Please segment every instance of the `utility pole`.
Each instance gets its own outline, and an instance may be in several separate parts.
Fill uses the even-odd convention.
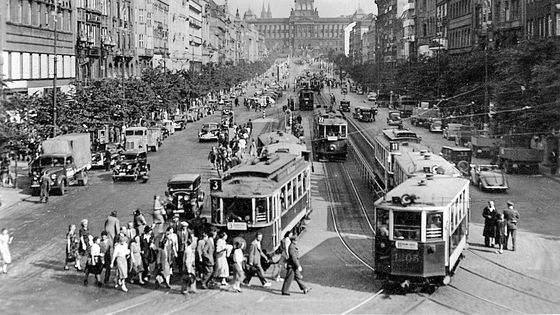
[[[57,55],[57,38],[58,34],[57,30],[58,10],[58,0],[54,0],[54,9],[53,13],[54,21],[54,28],[53,55],[54,53],[53,60],[54,67],[53,70],[53,137],[56,137],[57,133],[57,62],[58,64]]]

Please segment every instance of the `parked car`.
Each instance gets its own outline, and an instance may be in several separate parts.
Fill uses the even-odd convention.
[[[342,100],[341,102],[340,100],[339,110],[342,112],[350,112],[350,101],[346,100]]]
[[[207,141],[217,141],[219,138],[220,129],[218,123],[203,123],[198,134],[198,137],[200,142]]]
[[[471,169],[470,173],[471,179],[472,184],[478,187],[482,191],[492,191],[507,192],[508,187],[509,188],[506,176],[502,170],[500,169],[498,165],[471,165]]]
[[[147,152],[144,150],[132,150],[121,153],[121,159],[117,165],[113,169],[113,173],[112,177],[114,181],[127,178],[136,181],[141,178],[145,183],[149,178],[150,165],[147,162]]]
[[[375,92],[372,92],[368,93],[367,97],[368,101],[375,101],[376,99],[377,94]]]

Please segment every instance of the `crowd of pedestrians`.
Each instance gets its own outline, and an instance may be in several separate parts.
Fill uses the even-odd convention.
[[[250,138],[253,130],[253,125],[250,118],[246,124],[238,125],[234,125],[230,129],[234,131],[230,140],[230,135],[223,132],[220,133],[217,147],[213,146],[210,150],[208,155],[208,159],[211,164],[213,169],[221,170],[225,171],[238,164],[248,155],[253,156],[257,156],[257,149],[255,140]]]
[[[489,201],[487,206],[483,210],[482,215],[485,219],[483,233],[485,246],[494,248],[497,245],[497,253],[502,254],[504,249],[508,250],[509,239],[511,239],[511,250],[516,251],[516,245],[517,227],[520,216],[518,211],[514,208],[514,204],[511,200],[507,202],[507,208],[504,210],[497,209],[493,201]]]
[[[258,277],[263,287],[269,287],[270,283],[265,277],[265,267],[272,266],[272,280],[281,281],[281,269],[286,269],[286,279],[281,293],[288,296],[291,282],[295,279],[304,295],[310,291],[302,282],[301,269],[294,235],[290,231],[286,234],[279,247],[274,253],[267,255],[261,247],[262,233],[257,233],[247,250],[245,238],[237,237],[229,240],[226,232],[217,230],[209,225],[190,226],[186,221],[180,222],[178,214],[168,221],[165,216],[164,203],[155,197],[153,213],[153,224],[149,226],[141,210],[134,211],[132,221],[121,224],[116,211],[112,211],[104,222],[103,229],[99,236],[95,236],[90,232],[89,220],[81,220],[79,229],[73,224],[69,226],[66,236],[66,256],[64,269],[69,271],[71,264],[76,270],[84,272],[83,284],[88,286],[92,274],[97,286],[112,285],[124,292],[128,292],[127,283],[138,283],[139,285],[154,284],[156,288],[170,288],[174,284],[180,285],[182,294],[194,293],[199,289],[208,289],[219,288],[233,292],[242,292],[241,285],[250,286],[252,277]],[[6,262],[4,244],[12,241],[3,233],[0,237],[0,253]]]

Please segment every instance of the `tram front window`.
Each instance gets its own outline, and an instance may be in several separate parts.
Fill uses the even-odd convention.
[[[386,210],[377,209],[376,216],[376,232],[377,236],[382,237],[389,237],[389,212],[390,211]]]
[[[400,212],[394,211],[394,239],[403,240],[413,240],[420,241],[421,219],[421,213],[411,212]]]
[[[443,231],[442,214],[441,212],[434,212],[430,213],[426,213],[426,238],[429,239],[441,239],[443,235]]]
[[[250,222],[252,219],[252,199],[238,198],[224,198],[223,201],[224,217],[227,222]]]
[[[340,126],[338,125],[328,125],[327,127],[326,125],[326,130],[327,136],[340,136]]]

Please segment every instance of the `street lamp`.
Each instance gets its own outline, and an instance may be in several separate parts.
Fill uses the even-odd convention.
[[[60,0],[55,0],[53,6],[55,7],[51,13],[53,15],[54,25],[54,29],[53,52],[53,62],[54,66],[53,71],[53,137],[56,137],[57,129],[57,70],[57,62],[58,64],[57,55],[57,40],[58,32],[57,34],[58,8]]]

